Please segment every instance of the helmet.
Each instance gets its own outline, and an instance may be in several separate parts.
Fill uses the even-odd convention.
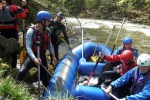
[[[125,44],[132,44],[132,39],[129,37],[124,37],[122,41],[124,45]]]
[[[62,12],[58,12],[57,15],[58,16],[62,18],[64,18],[64,14]]]
[[[127,50],[123,51],[120,55],[120,59],[124,61],[125,63],[129,63],[129,61],[131,61],[134,57],[133,52],[130,50]]]
[[[150,66],[150,55],[148,54],[142,54],[138,57],[137,62],[137,64],[140,66]]]
[[[37,21],[40,21],[44,19],[49,20],[51,19],[51,14],[47,11],[39,11],[37,14]]]

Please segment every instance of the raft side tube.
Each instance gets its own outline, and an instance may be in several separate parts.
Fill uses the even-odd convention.
[[[85,86],[81,85],[77,85],[74,89],[72,93],[73,96],[78,100],[109,100],[109,98],[108,98],[103,90],[99,88],[95,87]]]
[[[80,62],[79,69],[79,73],[82,75],[90,75],[93,70],[96,63],[92,62],[82,62],[81,64]],[[99,76],[102,70],[102,69],[106,63],[98,63],[98,64],[94,72],[93,76]]]

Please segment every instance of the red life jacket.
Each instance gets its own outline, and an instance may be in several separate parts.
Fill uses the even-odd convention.
[[[46,51],[46,48],[47,50],[50,42],[49,34],[47,28],[44,32],[44,34],[42,33],[34,27],[30,27],[34,30],[33,39],[33,44],[32,48],[33,52],[37,52],[37,46],[36,42],[39,41],[40,41],[40,51]]]

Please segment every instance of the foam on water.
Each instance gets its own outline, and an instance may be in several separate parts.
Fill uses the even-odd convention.
[[[92,28],[97,29],[101,27],[102,26],[106,26],[110,28],[114,28],[113,27],[115,24],[116,28],[120,28],[120,27],[122,23],[121,21],[119,22],[114,21],[110,20],[99,20],[87,19],[83,19],[79,18],[78,20],[75,18],[66,17],[66,21],[69,22],[71,22],[73,25],[73,27],[78,28],[80,28],[80,24],[81,22],[81,27],[84,28]],[[124,29],[131,31],[137,32],[141,32],[147,35],[148,36],[150,36],[150,26],[146,25],[138,24],[128,23],[130,22],[126,21],[123,26],[123,30]],[[79,23],[78,21],[79,19]]]

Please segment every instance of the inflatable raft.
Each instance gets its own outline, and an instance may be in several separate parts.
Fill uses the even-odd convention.
[[[78,99],[79,100],[99,100],[100,98],[103,100],[108,100],[108,98],[105,94],[103,90],[100,88],[90,86],[80,85],[77,82],[79,75],[87,75],[89,76],[93,69],[96,63],[94,62],[90,62],[90,58],[93,54],[96,48],[96,53],[98,54],[103,48],[105,44],[98,44],[91,42],[87,42],[77,47],[72,50],[69,51],[62,59],[59,63],[52,78],[50,79],[49,84],[43,95],[45,99],[46,100],[46,98],[57,97],[58,95],[62,96],[67,95],[72,96]],[[100,72],[101,73],[103,66],[107,63],[103,61],[104,62],[98,63],[98,64],[94,73],[93,77],[95,76],[99,76]],[[104,52],[105,55],[109,55],[111,54],[111,50],[107,45]],[[83,57],[87,60],[83,62],[79,60]],[[84,55],[82,55],[82,52],[84,52]],[[95,47],[97,46],[97,48]]]

